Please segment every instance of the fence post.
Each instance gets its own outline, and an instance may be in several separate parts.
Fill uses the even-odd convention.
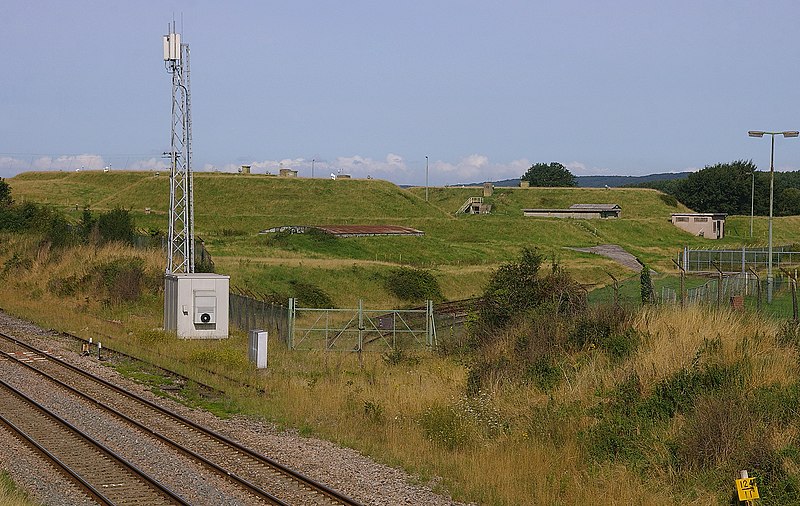
[[[712,259],[711,263],[715,268],[718,272],[717,289],[717,309],[720,309],[721,306],[722,290],[723,273],[716,263]]]
[[[684,292],[685,288],[685,269],[678,262],[672,261],[680,271],[680,307],[683,309],[685,305],[685,296]]]
[[[293,340],[295,321],[295,298],[289,298],[288,319],[287,349],[293,349]]]
[[[689,270],[689,261],[688,257],[689,251],[688,246],[684,246],[684,254],[683,258],[684,270]]]
[[[796,322],[798,321],[798,304],[796,290],[796,276],[792,276],[792,274],[783,268],[779,269],[789,278],[790,282],[790,288],[792,296],[792,309],[793,321]]]
[[[756,278],[757,284],[757,310],[760,311],[761,309],[762,298],[761,291],[761,285],[760,278],[756,272],[752,268],[748,267],[748,269],[752,275]]]
[[[359,299],[358,304],[358,348],[359,364],[362,369],[363,367],[363,333],[364,329],[363,320],[363,299]]]

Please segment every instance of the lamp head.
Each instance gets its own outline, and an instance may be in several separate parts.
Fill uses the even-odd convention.
[[[764,137],[762,136],[766,133],[763,131],[748,131],[748,135],[751,137]]]
[[[796,137],[800,136],[800,132],[796,131],[785,131],[781,133],[783,134],[783,136],[788,138],[789,137]]]

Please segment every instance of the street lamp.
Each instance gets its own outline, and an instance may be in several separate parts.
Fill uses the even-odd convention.
[[[754,207],[754,188],[755,174],[755,170],[751,171],[752,178],[751,191],[751,209],[750,232],[750,239],[754,238],[753,237],[753,229]]]
[[[428,201],[428,157],[427,155],[425,156],[426,160],[426,178],[425,187],[426,185],[425,194],[425,199],[427,203]]]
[[[774,190],[774,139],[775,135],[782,135],[786,138],[796,137],[800,136],[800,132],[796,131],[769,132],[763,131],[748,131],[748,136],[761,138],[765,135],[769,135],[771,139],[770,170],[770,200],[768,230],[768,260],[767,283],[767,302],[772,303],[773,285],[772,267],[773,255],[773,212]]]

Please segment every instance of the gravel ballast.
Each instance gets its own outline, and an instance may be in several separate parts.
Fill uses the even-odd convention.
[[[141,386],[130,381],[91,358],[81,356],[69,349],[75,344],[68,338],[0,312],[0,331],[52,352],[94,374],[135,392],[176,412],[341,492],[365,504],[374,505],[420,504],[435,506],[464,504],[433,492],[429,487],[412,483],[414,478],[402,471],[378,463],[356,451],[320,439],[304,437],[290,431],[279,431],[271,424],[243,416],[222,420],[207,412],[190,408],[156,396]],[[134,463],[144,469],[157,469],[152,473],[194,504],[250,504],[253,500],[230,486],[220,477],[201,472],[194,463],[155,440],[133,432],[127,424],[100,414],[99,410],[89,409],[74,396],[58,391],[46,380],[32,380],[34,373],[20,374],[19,367],[0,359],[0,377],[46,404],[76,425],[108,441],[115,451],[128,455]],[[16,483],[29,491],[32,497],[46,505],[93,504],[82,492],[61,476],[54,469],[3,429],[0,433],[0,467],[8,472]]]

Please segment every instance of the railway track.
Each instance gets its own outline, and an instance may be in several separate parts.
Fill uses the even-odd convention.
[[[170,490],[106,447],[5,382],[0,379],[0,421],[18,438],[41,454],[65,475],[101,504],[110,505],[142,504],[163,505],[188,505],[185,501]]]
[[[152,402],[6,334],[0,332],[0,354],[16,365],[33,371],[40,376],[129,424],[148,437],[154,437],[238,486],[255,498],[255,502],[280,505],[300,504],[319,505],[359,505],[354,500],[226,437]]]

